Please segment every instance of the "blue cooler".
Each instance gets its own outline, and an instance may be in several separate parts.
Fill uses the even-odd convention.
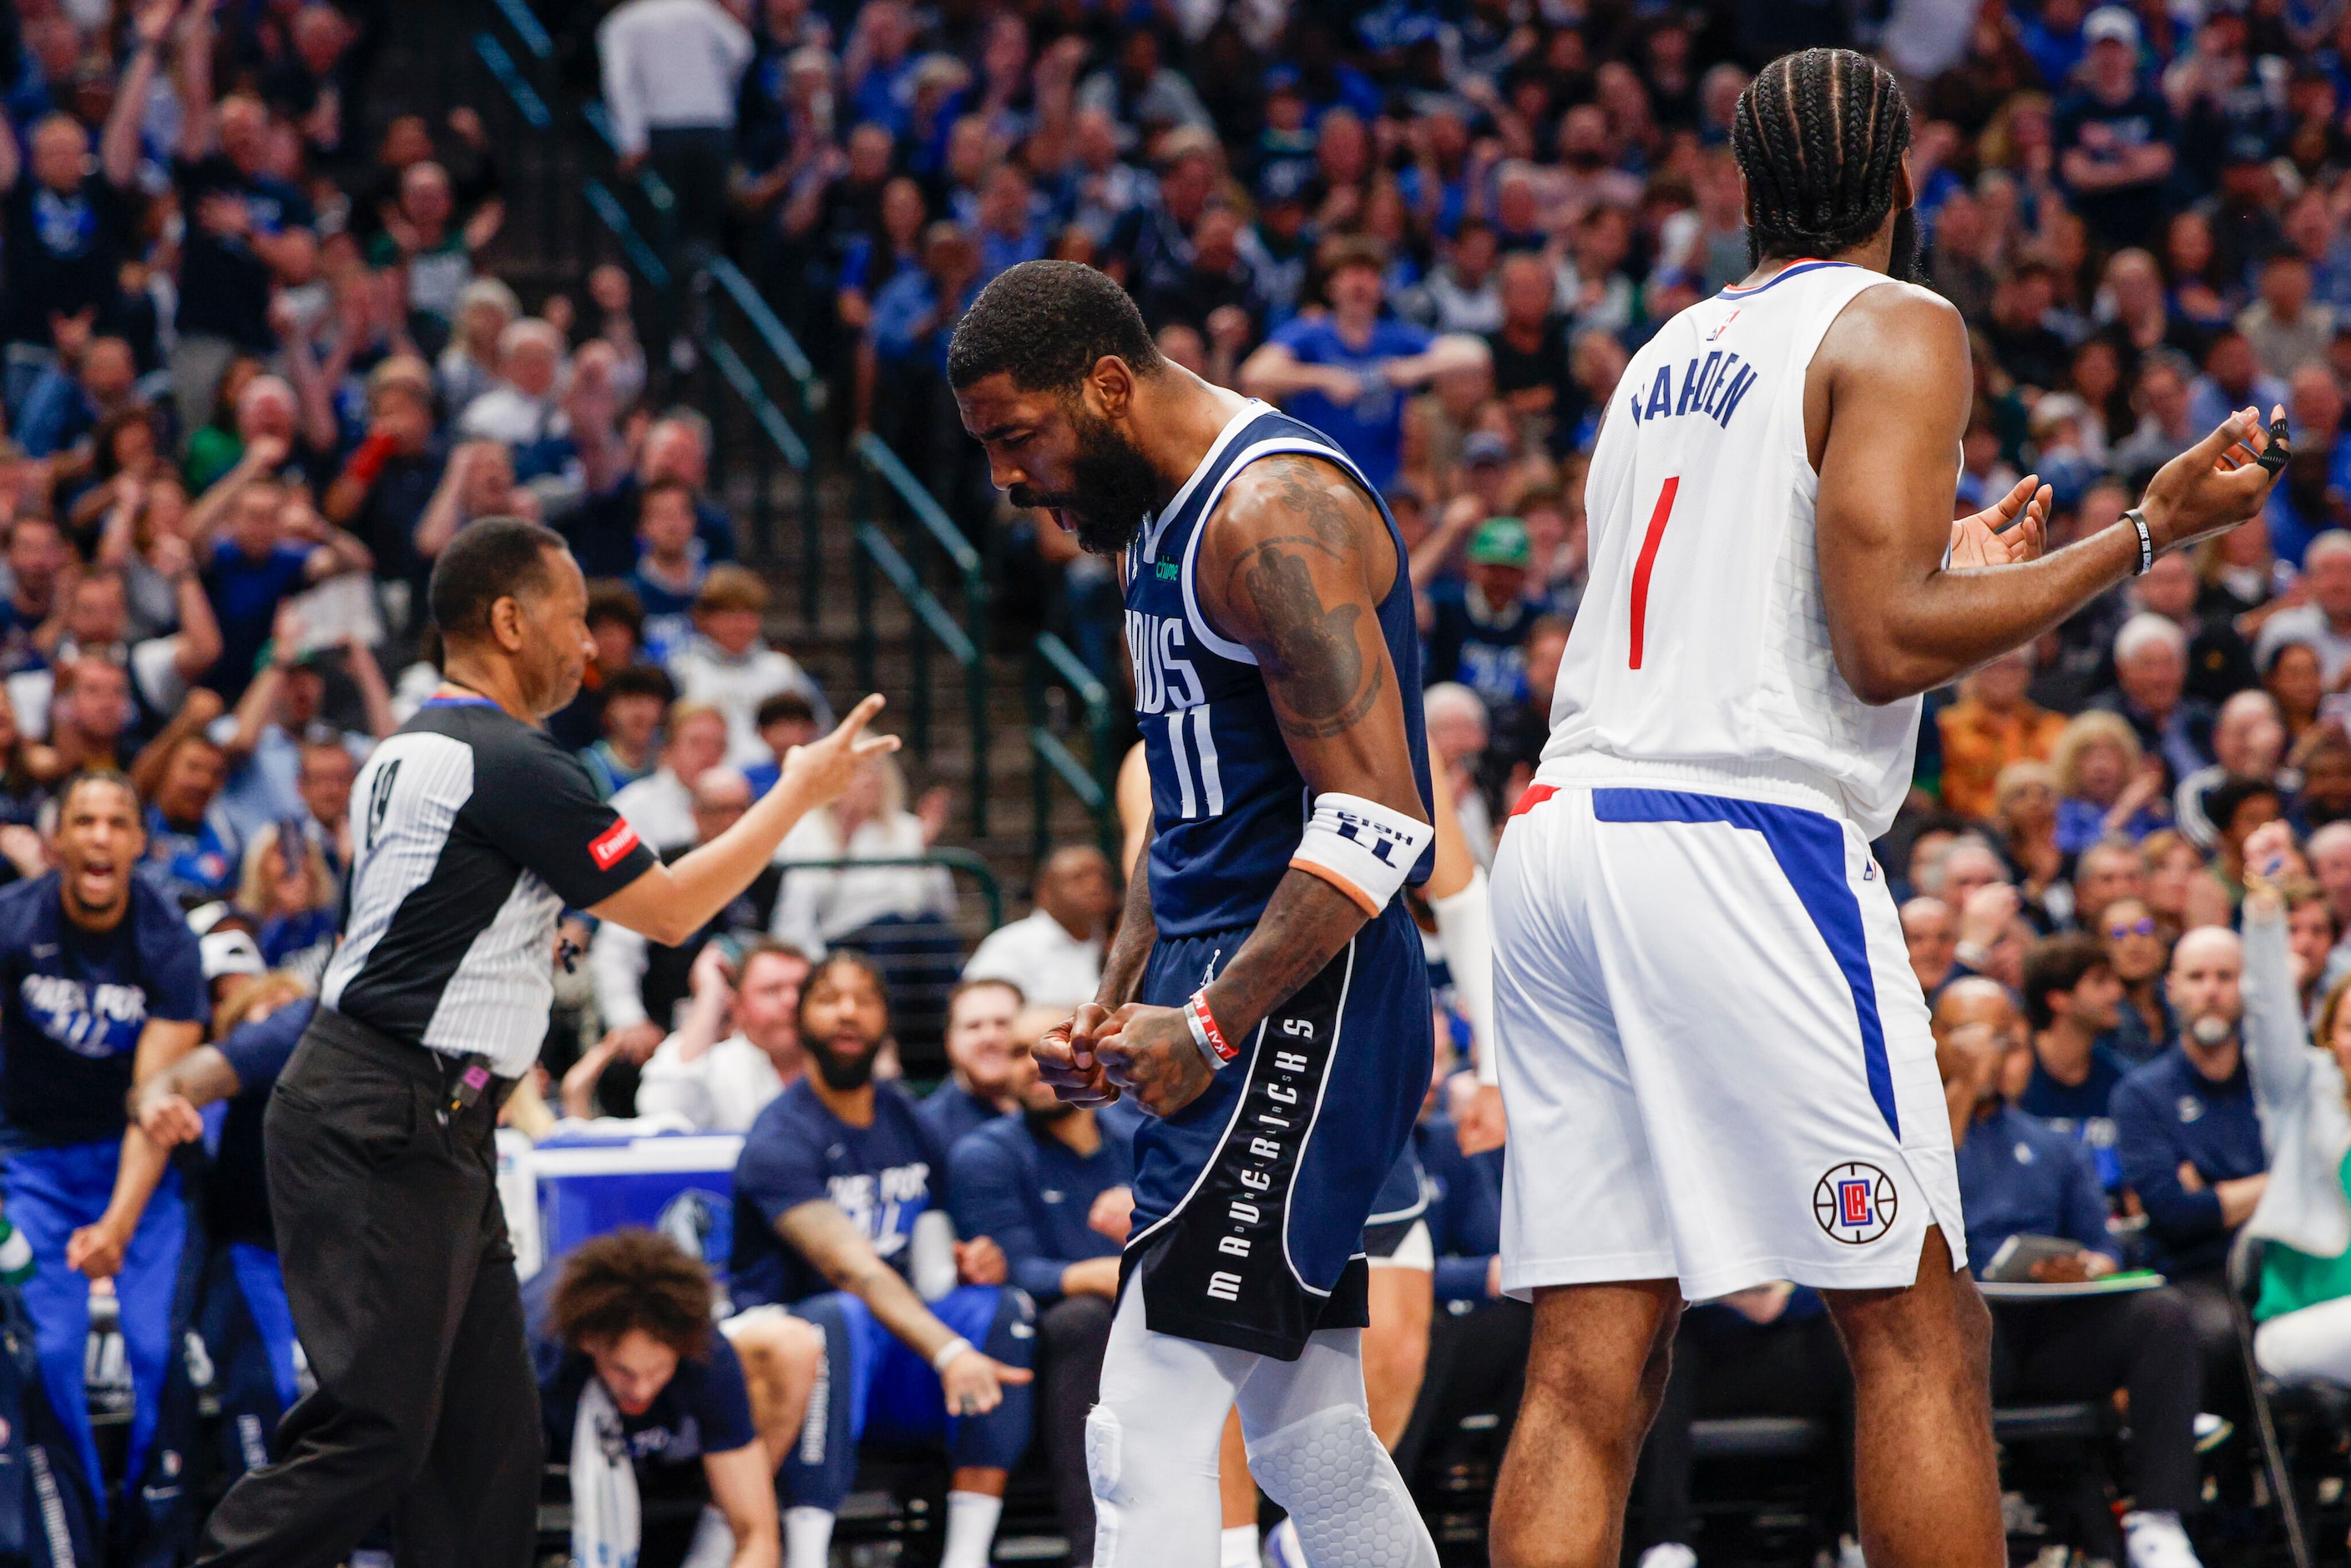
[[[537,1185],[541,1255],[550,1264],[584,1240],[622,1227],[639,1226],[667,1234],[704,1260],[722,1285],[727,1277],[732,1248],[732,1183],[743,1139],[739,1134],[600,1135],[583,1133],[561,1134],[538,1145],[528,1156]]]

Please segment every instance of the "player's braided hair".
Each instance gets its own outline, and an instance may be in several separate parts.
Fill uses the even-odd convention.
[[[1878,230],[1893,206],[1896,172],[1911,137],[1910,117],[1902,89],[1889,71],[1866,57],[1847,49],[1814,48],[1783,56],[1766,66],[1740,94],[1731,131],[1735,158],[1748,183],[1750,230],[1757,257],[1834,255],[1865,242]]]

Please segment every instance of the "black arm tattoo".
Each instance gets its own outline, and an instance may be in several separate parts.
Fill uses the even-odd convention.
[[[1305,560],[1284,546],[1315,542],[1295,538],[1267,540],[1249,549],[1233,571],[1253,604],[1268,641],[1256,650],[1264,661],[1268,684],[1278,696],[1276,718],[1285,733],[1306,738],[1327,738],[1350,729],[1368,713],[1384,685],[1384,666],[1364,657],[1357,636],[1363,608],[1354,604],[1324,607]]]
[[[1279,500],[1311,529],[1318,541],[1335,553],[1358,544],[1357,519],[1350,511],[1350,492],[1340,489],[1331,473],[1311,460],[1277,454],[1263,460],[1259,470],[1278,485]]]

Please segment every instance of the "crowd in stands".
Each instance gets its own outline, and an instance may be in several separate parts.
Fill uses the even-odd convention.
[[[1965,314],[1977,381],[1954,511],[1970,513],[2032,472],[2053,486],[2053,544],[2114,522],[2156,467],[2246,402],[2287,406],[2294,455],[2262,519],[2155,569],[1928,703],[1910,808],[1878,852],[1936,1026],[1977,1270],[2057,1285],[2152,1269],[2161,1287],[1999,1308],[1994,1390],[2003,1403],[2127,1396],[2132,1443],[2115,1493],[2208,1542],[2254,1496],[2230,1294],[2251,1292],[2260,1365],[2277,1379],[2351,1382],[2351,6],[2339,0],[1896,0],[1889,5],[1541,0],[911,5],[904,0],[627,0],[549,22],[593,31],[623,173],[657,172],[674,197],[674,263],[731,255],[813,354],[851,427],[885,438],[999,566],[999,597],[1123,685],[1117,582],[1043,520],[1004,508],[943,384],[946,341],[978,287],[1030,256],[1084,259],[1127,286],[1171,360],[1325,429],[1380,489],[1404,533],[1423,621],[1429,742],[1481,861],[1532,768],[1585,574],[1584,465],[1631,349],[1750,267],[1728,122],[1749,73],[1787,47],[1850,42],[1889,61],[1911,95],[1921,277]],[[591,580],[588,682],[549,727],[647,842],[674,853],[725,830],[832,716],[711,476],[712,428],[673,385],[680,308],[608,265],[528,306],[486,265],[507,217],[500,155],[475,110],[417,116],[370,68],[382,16],[326,0],[21,0],[0,35],[0,1105],[8,1217],[35,1255],[0,1300],[30,1312],[47,1406],[30,1421],[80,1479],[68,1527],[132,1553],[148,1531],[186,1531],[196,1491],[156,1481],[180,1363],[166,1283],[184,1268],[224,1411],[219,1471],[261,1462],[300,1372],[269,1306],[259,1106],[308,1013],[364,813],[354,776],[437,679],[422,587],[456,530],[495,514],[539,518],[564,534]],[[953,838],[954,800],[882,760],[708,928],[675,947],[568,919],[544,1071],[508,1113],[531,1136],[598,1117],[742,1135],[732,1266],[716,1283],[666,1241],[611,1238],[544,1271],[549,1450],[586,1503],[677,1483],[717,1511],[648,1563],[777,1537],[792,1568],[820,1563],[864,1436],[930,1445],[951,1464],[950,1568],[983,1563],[1009,1471],[1041,1462],[1077,1556],[1092,1530],[1081,1439],[1125,1230],[1128,1112],[1060,1108],[1036,1088],[1027,1047],[1093,988],[1125,868],[1073,845],[1035,868],[1032,908],[965,953],[954,884],[921,855]],[[1499,1161],[1455,1135],[1476,1040],[1446,1002],[1420,1152],[1431,1179],[1432,1309],[1395,1442],[1415,1459],[1470,1413],[1510,1418],[1525,1309],[1498,1297]],[[1693,1492],[1692,1423],[1764,1411],[1849,1424],[1834,1339],[1813,1292],[1779,1286],[1692,1310],[1639,1481],[1635,1530],[1654,1568],[1678,1568],[1707,1545]],[[143,1211],[113,1201],[110,1166],[142,1024],[209,1040],[131,1103],[141,1136],[183,1152]],[[92,1298],[112,1298],[139,1403],[128,1457],[93,1446],[80,1396]],[[89,887],[120,901],[131,936],[99,942],[68,918]],[[577,1444],[610,1405],[633,1465]],[[1254,1503],[1243,1500],[1227,1546],[1255,1561]]]

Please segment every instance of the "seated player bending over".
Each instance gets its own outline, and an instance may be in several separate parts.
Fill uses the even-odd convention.
[[[790,1500],[784,1528],[790,1568],[824,1568],[833,1518],[854,1480],[856,1443],[865,1436],[947,1448],[954,1461],[943,1568],[986,1568],[1007,1477],[1029,1438],[1034,1307],[1023,1292],[1004,1288],[1004,1253],[985,1237],[955,1244],[953,1263],[960,1285],[926,1305],[909,1282],[917,1219],[932,1207],[946,1209],[947,1155],[897,1084],[873,1082],[874,1061],[889,1034],[889,1009],[881,977],[862,956],[838,950],[810,973],[802,992],[799,1030],[812,1070],[767,1106],[747,1134],[737,1171],[732,1290],[745,1318],[782,1305],[824,1330],[829,1396],[813,1406],[810,1429],[791,1448],[783,1473]]]
[[[777,1432],[789,1446],[805,1411],[822,1356],[820,1336],[789,1319],[732,1320],[712,1332],[713,1282],[701,1262],[666,1237],[632,1228],[598,1236],[568,1254],[547,1301],[532,1347],[549,1458],[569,1463],[573,1511],[572,1561],[582,1563],[634,1563],[638,1568],[713,1563],[729,1537],[731,1568],[775,1568],[780,1560],[773,1479],[779,1451],[762,1436]],[[670,1500],[706,1505],[667,1513],[645,1505]]]

